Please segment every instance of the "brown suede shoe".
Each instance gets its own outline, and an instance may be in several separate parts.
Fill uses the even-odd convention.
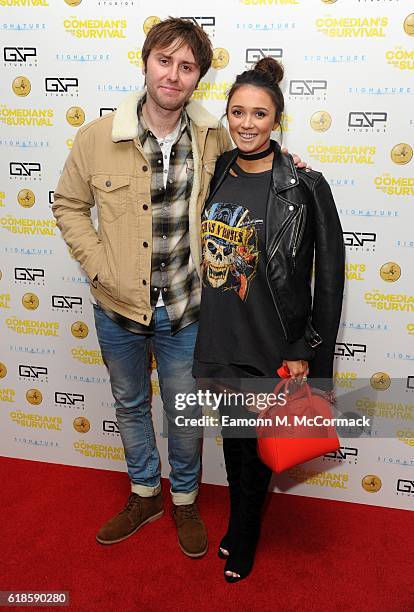
[[[199,514],[196,504],[194,503],[189,505],[173,505],[173,516],[176,523],[178,535],[178,539],[181,550],[188,556],[193,557],[201,557],[207,552],[208,544],[207,530]]]
[[[148,497],[142,497],[135,493],[130,494],[127,504],[123,510],[112,518],[105,524],[101,527],[96,536],[97,541],[102,544],[112,544],[120,542],[131,536],[143,526],[159,518],[164,514],[162,492],[160,491],[156,496]]]

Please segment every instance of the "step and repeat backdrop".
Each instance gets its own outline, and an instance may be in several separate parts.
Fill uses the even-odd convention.
[[[201,25],[213,40],[214,63],[193,94],[211,112],[221,117],[234,75],[268,55],[282,61],[286,70],[284,89],[286,103],[283,143],[324,174],[331,185],[343,226],[347,255],[345,302],[336,351],[335,380],[338,393],[352,393],[364,379],[365,394],[355,393],[355,411],[369,415],[388,432],[381,437],[363,435],[341,438],[341,450],[291,470],[274,480],[274,491],[390,507],[414,509],[414,292],[412,271],[414,200],[414,3],[410,0],[202,0],[151,1],[135,0],[0,0],[1,80],[0,135],[0,408],[1,452],[6,456],[122,471],[126,468],[107,375],[95,333],[87,279],[60,237],[51,211],[54,189],[79,126],[115,109],[125,94],[143,87],[141,47],[152,24],[169,15],[185,17]],[[203,457],[203,481],[225,484],[220,433],[205,438]],[[169,474],[156,370],[152,375],[154,418],[165,475]]]

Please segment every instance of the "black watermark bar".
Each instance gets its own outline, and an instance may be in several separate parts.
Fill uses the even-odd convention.
[[[0,591],[0,607],[19,607],[23,606],[28,607],[53,607],[58,606],[69,607],[69,591],[19,591]]]
[[[168,407],[169,419],[165,418],[163,435],[168,435],[168,429],[173,428],[176,435],[188,435],[189,428],[203,437],[244,437],[273,436],[293,438],[322,438],[336,436],[347,438],[396,438],[403,439],[414,447],[414,377],[396,378],[391,379],[386,373],[378,372],[370,378],[349,377],[329,379],[282,380],[261,377],[216,379],[200,379],[184,382],[181,392],[176,379],[163,383],[167,388],[171,381],[173,392],[169,396],[174,405]]]

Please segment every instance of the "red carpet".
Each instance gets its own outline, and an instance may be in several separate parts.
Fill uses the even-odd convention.
[[[125,474],[12,459],[0,458],[0,481],[2,485],[2,560],[0,574],[0,590],[70,590],[70,609],[88,612],[96,610],[124,612],[135,611],[158,612],[163,609],[172,612],[239,610],[267,612],[330,611],[347,608],[354,612],[406,612],[414,610],[413,551],[413,512],[283,495],[273,495],[266,511],[263,534],[254,571],[248,579],[235,585],[228,585],[222,577],[223,563],[216,556],[217,544],[225,526],[227,510],[226,489],[203,484],[198,502],[210,534],[210,551],[204,558],[197,560],[186,558],[178,548],[175,530],[170,513],[170,502],[167,483],[163,482],[167,506],[164,516],[124,542],[113,546],[103,547],[95,542],[95,532],[100,525],[124,504],[128,494],[128,482]]]

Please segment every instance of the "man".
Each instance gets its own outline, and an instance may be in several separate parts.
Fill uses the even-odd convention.
[[[196,505],[200,464],[201,431],[195,427],[175,427],[175,394],[195,391],[191,371],[200,301],[200,225],[201,213],[217,157],[232,146],[228,134],[218,121],[196,102],[188,102],[199,81],[209,69],[212,57],[211,43],[206,33],[192,22],[170,17],[156,25],[149,32],[142,50],[146,91],[127,96],[115,112],[94,121],[79,130],[55,193],[54,214],[63,237],[90,279],[97,333],[103,357],[109,372],[117,419],[131,482],[131,493],[124,509],[108,521],[97,533],[97,541],[105,545],[120,542],[163,514],[160,463],[150,411],[149,374],[149,344],[156,357],[162,399],[168,422],[168,446],[173,514],[177,528],[179,545],[186,555],[196,558],[205,555],[208,546],[207,533]],[[99,230],[92,225],[90,210],[97,203]],[[186,409],[185,417],[200,417],[200,406]]]

